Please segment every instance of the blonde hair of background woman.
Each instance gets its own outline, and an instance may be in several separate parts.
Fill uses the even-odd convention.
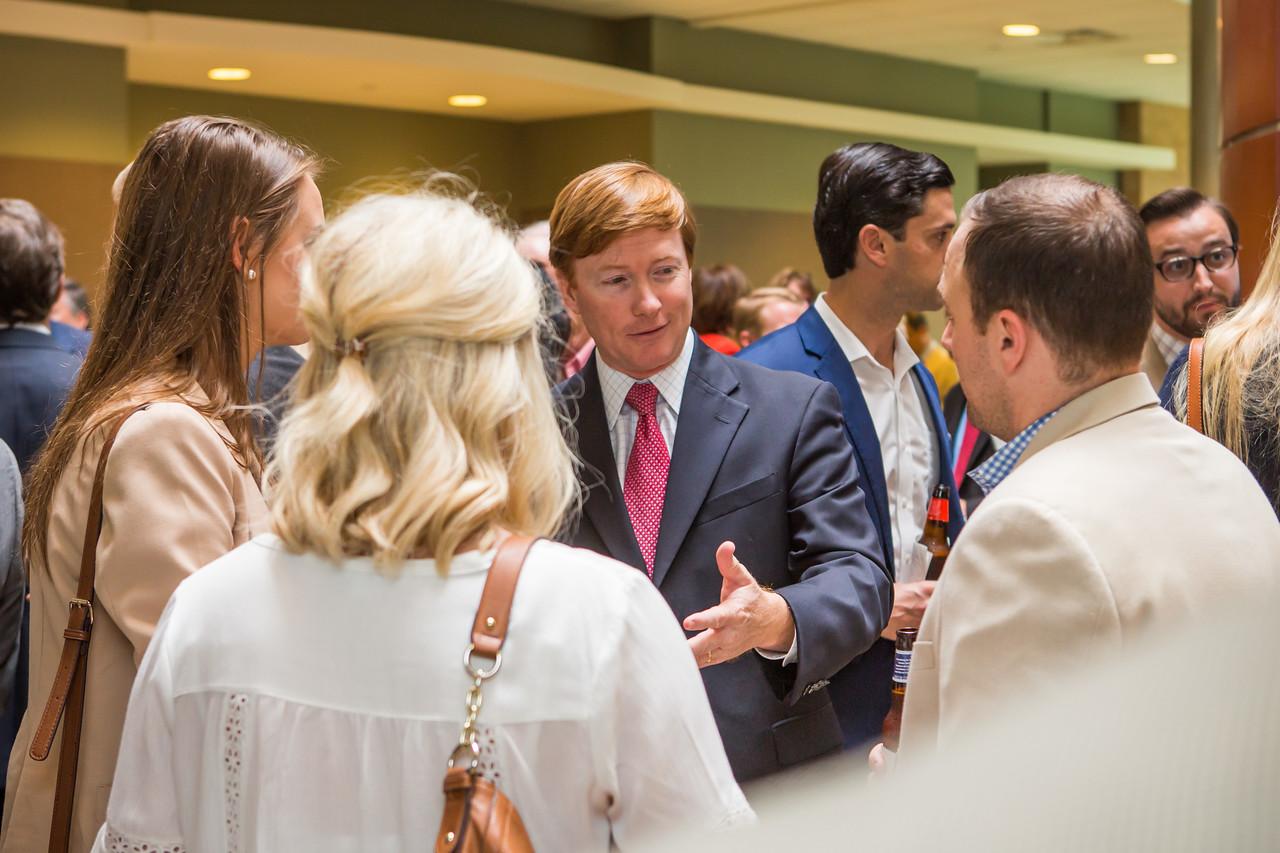
[[[366,196],[334,219],[314,242],[302,275],[301,311],[311,334],[312,354],[298,375],[292,410],[284,420],[268,476],[275,531],[290,550],[316,553],[334,559],[370,554],[385,571],[412,556],[433,555],[442,574],[461,545],[501,530],[530,535],[550,535],[558,529],[578,496],[573,458],[563,436],[537,347],[542,302],[532,269],[516,252],[511,234],[467,198],[456,198],[458,178],[432,178],[424,191]]]
[[[1245,417],[1265,416],[1274,426],[1274,441],[1280,441],[1280,239],[1280,212],[1279,208],[1273,217],[1271,245],[1251,295],[1238,309],[1212,323],[1206,332],[1202,371],[1203,413],[1207,434],[1219,441],[1247,464],[1250,453]],[[1185,420],[1187,376],[1185,369],[1176,381],[1174,395],[1180,418]]]

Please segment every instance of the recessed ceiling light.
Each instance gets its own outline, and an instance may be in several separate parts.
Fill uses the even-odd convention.
[[[1012,37],[1031,37],[1038,36],[1041,31],[1037,25],[1031,24],[1009,24],[1002,27],[1002,33],[1007,36]]]
[[[1143,60],[1146,64],[1155,65],[1171,65],[1177,63],[1178,58],[1175,54],[1169,53],[1149,53],[1144,55]]]
[[[238,67],[215,67],[210,69],[207,73],[208,79],[219,81],[239,81],[251,78],[251,72],[248,68]]]
[[[487,97],[480,95],[455,95],[448,98],[449,105],[456,107],[470,108],[481,107],[487,104]]]

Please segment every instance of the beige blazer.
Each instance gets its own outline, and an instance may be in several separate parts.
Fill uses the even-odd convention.
[[[909,675],[899,757],[904,761],[944,749],[1018,695],[1049,691],[1075,669],[1094,666],[1120,654],[1146,630],[1197,619],[1214,600],[1240,602],[1277,589],[1280,572],[1280,524],[1253,476],[1228,450],[1181,424],[1160,408],[1144,374],[1136,373],[1112,381],[1066,404],[1038,433],[1009,477],[990,493],[957,539],[922,623]],[[1232,653],[1225,637],[1221,653]]]
[[[1154,339],[1152,331],[1148,331],[1141,357],[1140,368],[1147,377],[1157,394],[1162,386],[1170,363],[1166,361]]]
[[[87,851],[104,819],[127,702],[137,666],[173,589],[188,575],[260,532],[266,522],[266,509],[254,478],[238,465],[222,438],[230,438],[224,426],[176,400],[156,403],[130,417],[120,431],[105,470],[104,520],[98,545],[95,620],[89,656],[86,703],[70,850]],[[49,569],[31,571],[31,631],[29,705],[10,758],[0,852],[33,853],[46,850],[61,739],[61,727],[52,753],[44,763],[31,760],[27,753],[51,686],[63,644],[69,602],[77,583],[89,500],[103,434],[90,437],[69,463],[53,497],[48,532]]]

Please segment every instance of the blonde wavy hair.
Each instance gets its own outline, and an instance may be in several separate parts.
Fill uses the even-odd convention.
[[[311,334],[312,353],[298,375],[292,410],[284,419],[268,474],[274,530],[291,551],[316,553],[336,561],[348,556],[371,555],[385,571],[414,556],[433,556],[442,575],[462,545],[486,547],[500,531],[539,536],[556,533],[578,496],[573,457],[564,438],[539,355],[540,293],[531,268],[517,253],[510,232],[483,211],[452,176],[436,176],[423,189],[406,194],[376,194],[361,199],[335,218],[313,243],[302,276],[301,311]]]
[[[1252,450],[1263,450],[1273,459],[1280,458],[1280,209],[1276,210],[1272,223],[1270,248],[1250,297],[1237,309],[1216,319],[1206,331],[1202,371],[1202,404],[1206,433],[1220,442],[1247,464]],[[1187,372],[1184,368],[1174,384],[1175,408],[1181,420],[1186,420]],[[1269,435],[1249,435],[1260,427]]]

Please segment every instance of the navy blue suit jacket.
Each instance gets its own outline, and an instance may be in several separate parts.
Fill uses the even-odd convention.
[[[775,369],[800,372],[832,384],[839,394],[848,438],[853,445],[864,488],[869,495],[868,508],[879,535],[883,562],[894,573],[894,561],[888,496],[880,445],[875,426],[852,367],[816,308],[811,307],[795,323],[770,334],[738,354],[738,358]],[[889,707],[893,652],[893,642],[884,639],[832,681],[831,692],[845,732],[846,748],[860,747],[880,737],[881,725]],[[950,489],[949,534],[953,543],[964,523],[950,461],[950,443],[934,380],[922,363],[913,368],[928,401],[942,483]]]
[[[752,652],[701,672],[731,766],[740,781],[760,776],[840,748],[843,736],[825,684],[874,642],[891,612],[892,587],[866,507],[851,449],[843,436],[838,397],[829,386],[807,378],[772,371],[720,355],[699,341],[695,345],[678,419],[652,579],[679,619],[719,603],[722,580],[715,563],[715,550],[726,539],[737,544],[737,556],[760,583],[773,587],[790,605],[798,636],[798,660],[787,667]],[[583,518],[567,540],[643,570],[644,563],[627,515],[609,434],[595,357],[583,371],[557,388],[558,397],[575,426],[586,491]]]
[[[49,433],[74,383],[82,360],[79,356],[61,347],[52,336],[17,328],[0,328],[0,437],[13,451],[24,474]]]
[[[54,342],[63,349],[78,356],[83,360],[86,356],[89,347],[92,341],[92,333],[57,321],[50,321],[49,325]]]

